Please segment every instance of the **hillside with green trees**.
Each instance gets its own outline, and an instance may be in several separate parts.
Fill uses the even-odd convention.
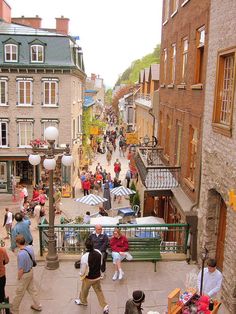
[[[158,44],[152,53],[149,54],[140,59],[133,61],[130,67],[126,69],[116,82],[116,85],[120,85],[121,83],[130,84],[137,82],[139,77],[140,70],[141,70],[150,66],[151,64],[156,63],[160,63],[160,44]]]

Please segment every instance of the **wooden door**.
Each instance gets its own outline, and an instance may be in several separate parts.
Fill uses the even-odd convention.
[[[154,198],[153,196],[149,196],[146,192],[144,198],[144,210],[143,215],[144,217],[153,215],[154,207]]]
[[[225,202],[221,199],[220,209],[219,218],[218,230],[217,241],[216,253],[217,267],[221,270],[223,269],[224,253],[225,232],[226,230],[226,220],[227,210]]]

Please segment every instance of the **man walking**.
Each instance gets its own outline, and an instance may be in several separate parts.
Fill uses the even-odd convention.
[[[109,308],[107,303],[105,300],[104,295],[101,288],[100,278],[101,272],[100,270],[102,261],[102,256],[99,250],[94,249],[93,242],[88,238],[85,243],[86,248],[87,252],[82,256],[81,261],[80,276],[82,280],[82,285],[79,298],[75,300],[75,304],[86,306],[88,305],[87,299],[89,291],[92,286],[97,296],[100,305],[103,309],[103,314],[109,314]]]
[[[7,239],[11,238],[9,236],[11,233],[13,218],[13,213],[8,209],[10,208],[5,208],[5,210],[6,214],[5,212],[3,227],[5,226],[6,232],[6,237],[3,239]]]
[[[17,221],[16,225],[12,228],[11,239],[11,248],[13,252],[16,247],[17,247],[16,240],[17,235],[21,234],[24,238],[26,243],[30,245],[32,245],[33,241],[33,238],[30,231],[30,220],[27,220],[23,219],[23,217],[22,213],[16,213],[15,216],[15,220]]]
[[[20,314],[19,310],[20,304],[23,298],[26,291],[27,290],[33,300],[33,305],[31,305],[31,309],[38,311],[42,311],[42,307],[40,303],[37,290],[35,286],[33,274],[33,260],[35,260],[34,252],[32,246],[26,246],[26,242],[23,235],[20,234],[16,236],[16,244],[19,250],[17,257],[18,273],[18,278],[16,291],[15,296],[13,300],[11,311],[12,314]]]
[[[109,241],[107,234],[103,232],[102,227],[101,225],[97,225],[95,226],[95,230],[91,235],[90,233],[89,239],[93,242],[94,248],[100,251],[102,255],[102,261],[101,270],[102,274],[101,275],[101,279],[103,279],[106,268],[107,253],[106,251],[108,247]]]

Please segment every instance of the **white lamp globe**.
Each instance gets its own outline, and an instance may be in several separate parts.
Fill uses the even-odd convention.
[[[71,166],[73,162],[73,157],[70,155],[63,155],[62,160],[62,164],[65,166]]]
[[[46,128],[44,132],[45,138],[47,140],[56,140],[58,138],[59,132],[58,134],[58,129],[56,127],[50,126]]]
[[[56,161],[53,157],[52,159],[48,159],[46,158],[43,163],[44,168],[48,170],[54,170],[56,166]]]
[[[35,166],[39,164],[40,164],[41,159],[40,155],[36,154],[30,154],[28,158],[28,160],[30,164]]]

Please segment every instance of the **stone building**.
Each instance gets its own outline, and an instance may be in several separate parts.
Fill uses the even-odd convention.
[[[214,258],[216,257],[218,266],[223,271],[222,297],[231,314],[236,313],[236,211],[231,206],[227,205],[229,198],[228,194],[229,190],[236,188],[236,149],[236,131],[235,127],[236,123],[236,101],[235,94],[236,72],[236,22],[235,18],[236,14],[236,0],[212,0],[211,3],[209,33],[206,89],[203,128],[202,161],[201,192],[200,196],[199,217],[199,249],[205,246],[209,251],[209,255]]]
[[[56,126],[59,130],[59,138],[55,145],[59,146],[70,143],[75,162],[69,171],[62,166],[58,157],[58,165],[54,173],[60,184],[66,182],[73,184],[78,177],[79,154],[77,148],[81,145],[78,135],[81,131],[83,92],[86,76],[84,72],[82,55],[81,50],[74,39],[68,35],[68,26],[69,20],[63,17],[57,19],[55,30],[49,31],[41,28],[41,21],[40,17],[30,18],[21,17],[16,19],[14,24],[11,19],[11,9],[5,0],[0,0],[0,73],[0,167],[1,171],[0,184],[0,192],[9,193],[11,189],[11,175],[17,176],[18,180],[27,184],[37,183],[42,177],[46,181],[48,175],[41,165],[34,167],[29,164],[27,155],[30,151],[30,142],[34,139],[44,139],[44,130],[48,125]]]
[[[205,79],[208,38],[208,25],[210,1],[186,0],[163,0],[163,7],[162,34],[160,65],[160,81],[158,115],[158,147],[139,154],[137,162],[142,174],[141,179],[146,185],[146,195],[144,202],[149,210],[149,214],[154,212],[158,216],[164,218],[166,223],[189,223],[191,227],[191,258],[197,260],[197,208],[200,190],[202,121],[204,105]],[[173,238],[169,241],[179,241]]]

